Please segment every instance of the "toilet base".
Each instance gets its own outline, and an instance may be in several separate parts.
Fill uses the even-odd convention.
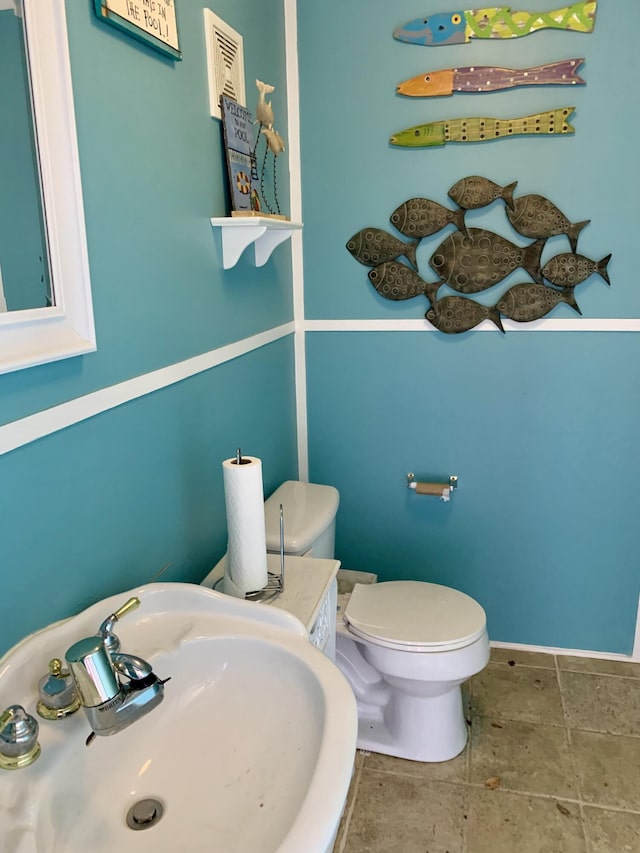
[[[381,714],[371,713],[372,707],[358,704],[358,731],[357,748],[376,752],[410,760],[433,763],[451,760],[464,750],[468,736],[467,728],[463,713],[460,687],[456,686],[443,696],[426,698],[403,695],[400,700],[393,695]]]
[[[368,660],[375,648],[365,646],[342,627],[338,632],[336,662],[353,689],[358,704],[358,748],[415,761],[436,763],[450,760],[464,750],[468,737],[468,732],[463,709],[461,685],[485,666],[489,656],[489,644],[486,635],[467,649],[430,656],[423,661],[432,667],[440,661],[446,664],[441,673],[447,680],[408,680],[388,674],[383,676]]]

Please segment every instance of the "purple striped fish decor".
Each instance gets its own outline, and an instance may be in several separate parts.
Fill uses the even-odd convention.
[[[574,58],[522,69],[485,66],[460,67],[426,72],[401,83],[396,88],[397,94],[412,97],[426,97],[449,96],[455,93],[475,93],[492,92],[520,87],[546,85],[586,85],[586,81],[577,74],[578,69],[585,61],[581,58]]]

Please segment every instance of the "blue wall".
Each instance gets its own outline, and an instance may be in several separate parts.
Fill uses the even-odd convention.
[[[66,3],[98,349],[90,355],[0,376],[0,423],[5,423],[288,322],[292,317],[290,251],[280,246],[265,267],[258,269],[244,256],[233,270],[223,271],[219,240],[208,219],[225,214],[225,178],[220,122],[210,118],[202,3],[186,0],[179,2],[179,32],[184,61],[175,63],[96,19],[91,1]],[[0,653],[28,632],[74,612],[90,602],[148,580],[165,562],[172,561],[165,579],[199,581],[222,555],[227,541],[221,463],[239,447],[264,459],[265,493],[297,474],[292,338],[285,338],[226,364],[132,402],[0,457],[0,537],[3,559],[0,605]],[[281,1],[217,0],[214,11],[244,35],[248,104],[256,104],[255,77],[274,82],[276,116],[286,116],[283,9]],[[286,199],[285,180],[279,190]]]
[[[457,339],[430,332],[314,332],[308,335],[310,478],[340,488],[337,551],[346,566],[377,571],[382,578],[412,577],[452,584],[473,594],[487,608],[492,639],[619,652],[631,651],[638,593],[638,419],[638,334],[594,332],[470,333]],[[418,193],[445,202],[447,189],[464,174],[484,174],[502,184],[518,179],[520,191],[546,194],[574,220],[592,218],[579,249],[594,259],[613,251],[611,289],[595,278],[579,288],[584,317],[636,318],[640,313],[633,261],[638,180],[634,165],[639,120],[625,82],[640,14],[632,0],[601,5],[594,35],[543,33],[513,42],[429,50],[393,42],[390,31],[405,19],[445,8],[432,0],[410,0],[397,12],[382,0],[345,4],[329,0],[322,4],[299,3],[306,311],[310,319],[422,319],[425,300],[394,304],[379,298],[343,244],[366,224],[384,227],[393,208]],[[290,250],[284,245],[261,270],[244,257],[233,270],[222,271],[220,245],[208,218],[226,213],[220,125],[209,116],[201,3],[180,0],[179,23],[184,62],[174,63],[95,19],[90,1],[67,6],[98,348],[95,354],[0,376],[0,425],[290,321],[292,314]],[[199,580],[224,551],[226,531],[220,462],[240,447],[264,459],[265,493],[297,473],[292,339],[285,339],[0,457],[0,540],[3,546],[3,595],[0,599],[0,653],[24,634],[104,596],[145,581],[170,560],[169,580]],[[395,97],[394,84],[427,69],[462,64],[524,65],[584,55],[586,89],[548,89],[422,102]],[[577,105],[575,138],[509,141],[414,152],[388,148],[391,132],[425,120],[476,114],[519,115],[566,102]],[[254,78],[275,82],[274,107],[287,134],[282,0],[219,0],[213,10],[244,35],[248,102],[254,104]],[[408,470],[420,476],[460,475],[460,490],[449,505],[414,496],[403,485]],[[504,219],[497,204],[488,215],[469,217],[503,230]],[[433,243],[426,240],[418,258],[424,273]],[[546,252],[565,250],[565,238],[555,238]],[[549,9],[548,2],[529,0],[529,8]],[[553,316],[568,319],[572,313],[563,307]]]
[[[307,335],[310,479],[334,484],[342,492],[337,534],[337,555],[351,568],[377,571],[382,579],[415,578],[451,584],[475,596],[486,608],[493,640],[627,653],[632,650],[639,586],[640,527],[638,521],[640,394],[638,333],[587,332],[475,332],[452,338],[434,332],[315,332]],[[367,271],[344,250],[347,238],[365,226],[389,228],[389,214],[406,199],[421,194],[445,204],[449,187],[465,175],[482,174],[503,185],[518,179],[518,193],[537,192],[552,199],[574,221],[592,218],[580,239],[579,251],[597,260],[612,251],[611,289],[594,276],[576,292],[585,318],[637,318],[640,314],[636,266],[638,175],[635,165],[640,122],[627,70],[637,49],[640,7],[632,0],[600,4],[594,34],[543,32],[522,39],[436,48],[407,45],[391,39],[394,27],[412,18],[451,8],[437,0],[410,0],[393,8],[383,0],[345,4],[329,0],[321,4],[298,2],[307,319],[422,319],[427,304],[423,297],[396,304],[380,298],[368,282]],[[585,57],[586,88],[541,87],[502,93],[423,100],[395,96],[395,84],[424,71],[466,65],[529,66],[571,57]],[[468,115],[519,116],[566,105],[575,105],[575,137],[518,139],[429,150],[395,149],[387,143],[392,132],[423,122]],[[458,474],[461,487],[449,504],[415,496],[404,487],[408,471],[429,479]],[[468,215],[469,225],[494,229],[522,244],[506,221],[500,204]],[[418,256],[421,273],[432,281],[428,257],[451,228],[421,245]],[[565,237],[550,239],[543,258],[569,249]],[[531,0],[521,8],[549,10],[548,0]],[[563,305],[552,315],[563,320],[576,315]],[[528,277],[520,271],[502,289]]]

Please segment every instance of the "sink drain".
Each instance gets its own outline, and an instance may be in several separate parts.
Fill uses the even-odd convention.
[[[126,817],[126,822],[129,828],[136,830],[142,830],[150,828],[157,824],[164,812],[164,807],[161,801],[153,798],[145,798],[134,804],[129,810]]]

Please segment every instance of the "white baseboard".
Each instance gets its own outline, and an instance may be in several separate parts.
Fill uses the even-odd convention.
[[[506,643],[495,641],[491,641],[489,645],[493,648],[508,649],[523,652],[529,652],[590,658],[595,659],[629,662],[640,662],[640,659],[634,655],[628,656],[620,654],[597,651],[582,650],[510,643]]]

